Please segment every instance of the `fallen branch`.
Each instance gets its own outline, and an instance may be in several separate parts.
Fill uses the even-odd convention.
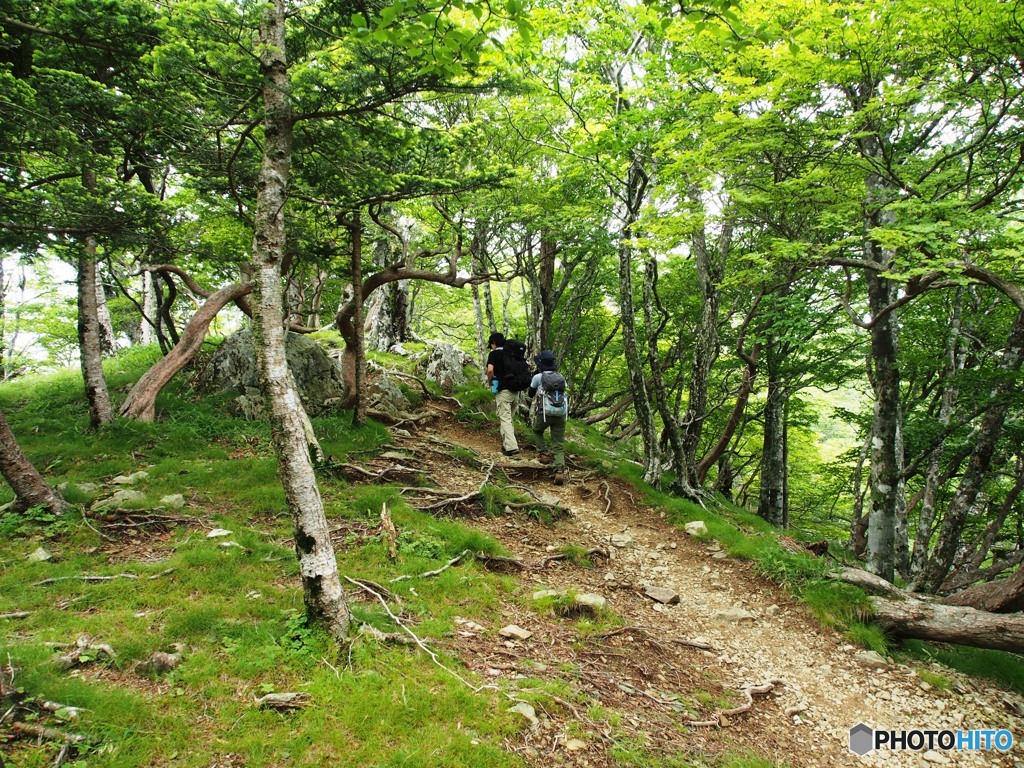
[[[86,661],[93,660],[87,655],[92,651],[97,651],[105,654],[112,659],[116,659],[117,655],[110,645],[99,643],[93,643],[91,638],[87,635],[82,635],[78,639],[70,652],[57,659],[57,666],[63,669],[68,669]]]
[[[255,702],[261,708],[274,709],[282,711],[299,709],[307,703],[309,698],[309,693],[271,693],[263,696]]]
[[[490,684],[477,687],[473,685],[458,674],[443,664],[432,650],[424,644],[422,640],[403,623],[402,619],[393,613],[383,598],[370,590],[378,600],[394,623],[410,636],[417,646],[429,656],[435,665],[445,671],[475,693],[485,690],[498,690],[497,686]],[[345,575],[346,580],[364,589],[368,589]]]
[[[73,744],[79,744],[86,742],[86,737],[78,734],[64,732],[54,729],[21,722],[13,722],[10,727],[17,734],[43,739],[58,741]]]
[[[31,613],[27,611],[18,611],[16,612],[12,612],[4,613],[0,614],[0,619],[19,619],[28,617]]]
[[[452,559],[441,568],[423,573],[418,575],[404,575],[391,579],[391,583],[417,578],[426,578],[438,575],[462,560],[465,556],[471,554],[471,550],[466,549],[456,557]]]
[[[70,580],[78,580],[88,582],[103,582],[122,578],[131,579],[136,579],[140,578],[136,574],[126,573],[123,573],[110,576],[102,576],[88,575],[60,577],[53,577],[34,583],[33,586],[40,586]]]
[[[417,645],[414,641],[405,635],[400,633],[386,633],[368,624],[361,624],[359,628],[359,634],[368,636],[382,643],[395,643],[405,645]]]
[[[772,679],[765,684],[746,686],[742,691],[747,700],[745,704],[731,709],[720,711],[715,715],[715,719],[699,721],[693,720],[688,720],[687,724],[694,727],[716,727],[728,725],[727,717],[747,712],[753,707],[753,694],[764,694],[773,690],[775,686],[785,684],[781,679]]]

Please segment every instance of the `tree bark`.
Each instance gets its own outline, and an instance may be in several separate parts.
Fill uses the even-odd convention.
[[[763,445],[760,472],[760,485],[758,507],[758,515],[773,525],[784,528],[788,526],[788,510],[786,502],[785,419],[786,389],[780,377],[778,353],[770,348],[767,357],[768,381],[767,397],[764,410]]]
[[[17,513],[36,506],[43,506],[53,514],[60,515],[69,509],[67,502],[48,486],[42,476],[22,452],[4,414],[0,411],[0,472],[15,493],[16,499],[13,509]]]
[[[696,471],[696,455],[706,415],[708,384],[711,368],[718,354],[718,328],[719,300],[718,285],[721,281],[724,267],[724,262],[729,249],[732,233],[732,222],[728,220],[724,223],[715,255],[708,247],[703,224],[693,237],[692,244],[695,265],[702,302],[701,317],[695,332],[693,355],[690,377],[687,410],[682,423],[682,441],[691,485],[697,487],[699,483]],[[699,192],[693,196],[699,201]]]
[[[634,236],[634,228],[646,193],[647,177],[642,168],[640,158],[634,158],[629,169],[625,193],[623,223],[617,247],[619,272],[619,309],[622,322],[624,353],[633,400],[633,406],[642,437],[644,450],[644,480],[651,484],[658,485],[660,470],[660,453],[658,436],[638,346],[633,296],[633,259],[632,240]]]
[[[363,234],[361,214],[359,210],[352,212],[348,225],[351,235],[351,267],[354,305],[352,321],[354,333],[354,345],[352,350],[355,369],[354,390],[351,396],[353,425],[362,427],[366,421],[366,345],[364,319],[364,306],[362,290],[362,244]]]
[[[102,347],[100,323],[98,315],[96,282],[96,259],[97,243],[94,237],[88,235],[78,254],[78,335],[80,350],[80,362],[88,405],[91,427],[96,428],[113,421],[113,411],[102,367]],[[95,189],[95,175],[89,170],[83,173],[83,186],[88,190]]]
[[[959,484],[957,491],[947,508],[933,554],[924,570],[921,580],[922,588],[931,591],[938,591],[947,576],[956,556],[961,534],[969,513],[977,499],[988,473],[1009,407],[1004,396],[1016,387],[1016,377],[1007,377],[1006,381],[996,386],[993,392],[993,405],[987,410],[982,418],[973,452]],[[1024,312],[1017,313],[999,368],[1005,373],[1019,371],[1024,357]]]
[[[910,598],[899,600],[891,600],[879,597],[872,597],[871,602],[877,622],[890,634],[896,637],[920,639],[936,642],[945,642],[1017,653],[1024,653],[1024,614],[998,614],[967,607],[947,605]]]
[[[210,296],[199,311],[195,314],[186,326],[178,344],[164,357],[145,373],[132,388],[119,411],[121,416],[142,421],[153,421],[155,414],[155,403],[159,394],[174,375],[187,365],[201,348],[210,325],[217,314],[226,305],[252,292],[252,285],[234,284],[221,289]]]
[[[1024,611],[1024,567],[1020,567],[1008,578],[976,585],[942,600],[945,605],[968,606],[979,610],[999,613],[1010,613]]]
[[[350,619],[321,498],[314,474],[311,449],[319,451],[286,361],[283,297],[281,270],[285,253],[285,207],[291,156],[292,128],[289,75],[286,58],[284,0],[275,0],[265,8],[259,34],[265,133],[263,159],[258,181],[253,249],[254,297],[253,332],[262,388],[268,408],[279,471],[295,530],[294,540],[302,578],[304,602],[308,620],[322,625],[339,640],[346,635]]]

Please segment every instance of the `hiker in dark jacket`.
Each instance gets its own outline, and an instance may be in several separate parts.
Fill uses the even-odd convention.
[[[533,359],[538,367],[528,390],[529,396],[534,399],[532,411],[532,425],[539,454],[538,459],[542,464],[552,464],[554,471],[554,485],[563,485],[565,477],[564,440],[568,408],[566,393],[566,380],[556,369],[555,357],[552,351],[544,350]],[[550,427],[550,451],[545,433]]]
[[[487,385],[495,395],[496,409],[499,420],[499,429],[502,441],[502,453],[508,457],[520,453],[515,434],[513,422],[513,412],[518,401],[519,393],[508,390],[501,382],[505,377],[503,347],[506,341],[504,335],[498,332],[493,332],[488,341],[491,351],[488,356],[486,364],[486,379]]]

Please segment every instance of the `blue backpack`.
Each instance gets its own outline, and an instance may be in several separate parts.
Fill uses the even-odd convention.
[[[566,418],[568,414],[568,399],[565,392],[567,383],[563,375],[553,371],[542,372],[540,388],[542,415],[545,421],[550,417]]]

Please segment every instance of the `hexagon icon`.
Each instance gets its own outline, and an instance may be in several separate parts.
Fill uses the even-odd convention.
[[[873,728],[863,723],[859,723],[849,730],[849,749],[859,756],[863,756],[873,751],[874,747]]]

